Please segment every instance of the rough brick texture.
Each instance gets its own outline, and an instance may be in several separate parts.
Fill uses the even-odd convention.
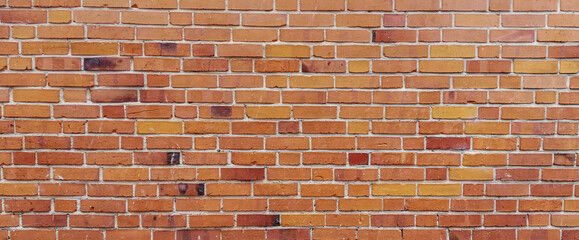
[[[579,0],[0,0],[0,239],[22,240],[39,239],[132,239],[177,240],[204,239],[444,239],[463,240],[502,239],[579,239],[579,173],[576,156],[579,149]]]

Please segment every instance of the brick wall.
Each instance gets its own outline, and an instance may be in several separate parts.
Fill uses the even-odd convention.
[[[579,0],[0,0],[0,201],[0,239],[104,239],[108,240],[131,239],[179,240],[200,239],[518,239],[579,239],[579,172],[577,165],[579,110]]]

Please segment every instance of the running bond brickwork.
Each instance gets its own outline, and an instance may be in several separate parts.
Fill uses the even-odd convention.
[[[207,239],[445,239],[460,240],[505,239],[579,239],[579,169],[577,165],[579,112],[579,0],[0,0],[0,239],[23,240],[131,239],[178,240]]]

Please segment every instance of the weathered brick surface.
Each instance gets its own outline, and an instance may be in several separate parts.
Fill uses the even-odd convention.
[[[579,149],[579,28],[578,0],[130,0],[0,0],[0,239],[153,239],[157,240],[222,239],[579,239],[579,167],[576,160]]]

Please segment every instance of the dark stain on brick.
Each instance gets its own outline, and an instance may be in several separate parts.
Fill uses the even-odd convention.
[[[448,94],[449,99],[455,100],[456,96],[456,92],[454,91],[449,91]]]
[[[159,47],[161,52],[161,55],[165,55],[170,54],[168,55],[176,54],[177,52],[177,44],[175,43],[159,43]]]
[[[556,165],[557,163],[561,163],[564,165],[574,165],[575,160],[575,156],[574,154],[570,154],[556,153],[555,156]],[[557,159],[560,159],[561,161],[557,161]],[[562,160],[564,162],[561,162]]]
[[[173,215],[169,215],[167,219],[167,223],[169,227],[174,227],[175,225],[175,217]]]
[[[248,214],[240,214],[239,213],[237,222],[238,226],[263,227],[281,226],[280,225],[280,215],[276,215]]]
[[[308,66],[306,64],[302,63],[302,72],[310,72],[310,70]]]
[[[231,117],[232,115],[232,107],[230,106],[212,106],[211,109],[211,117],[221,118],[226,117]]]
[[[193,196],[204,195],[204,188],[204,184],[187,183],[169,183],[167,184],[159,184],[158,188],[159,190],[159,195],[162,196]]]
[[[167,164],[170,165],[176,165],[180,164],[180,153],[178,152],[167,152]]]
[[[375,42],[376,40],[376,32],[374,29],[372,32],[372,41]]]
[[[84,70],[90,71],[107,70],[114,70],[117,66],[117,64],[115,60],[110,58],[106,58],[102,57],[104,58],[85,58],[84,61]]]
[[[45,140],[44,136],[39,136],[38,141],[39,146],[42,148],[46,147],[45,146]]]
[[[196,189],[199,196],[201,196],[205,195],[205,184],[201,183],[199,184],[197,184],[197,189]]]
[[[179,183],[178,186],[178,190],[180,194],[186,194],[187,191],[189,186],[187,185],[189,184],[183,183]]]
[[[272,220],[272,222],[271,226],[281,226],[281,222],[280,215],[275,215]]]
[[[186,240],[193,239],[192,236],[192,230],[178,230],[177,233],[177,239],[180,240]]]
[[[134,94],[132,93],[125,95],[121,95],[112,97],[109,101],[112,102],[136,102],[138,101],[138,97],[136,91]]]
[[[155,216],[157,215],[153,216],[153,220],[156,221],[157,220],[157,216]]]

